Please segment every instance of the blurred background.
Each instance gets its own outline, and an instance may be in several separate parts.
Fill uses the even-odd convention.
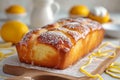
[[[72,6],[78,4],[83,4],[89,7],[90,8],[96,6],[103,6],[108,9],[109,12],[112,13],[120,13],[120,7],[119,9],[120,1],[120,0],[54,0],[60,4],[60,13],[61,11],[67,13]],[[33,7],[33,5],[32,0],[0,0],[0,12],[4,12],[5,9],[9,6],[15,4],[19,4],[24,6],[28,12],[31,12]]]
[[[54,1],[59,3],[60,7],[60,10],[58,14],[60,16],[57,16],[57,19],[63,17],[65,17],[68,13],[71,7],[75,5],[79,5],[77,4],[82,5],[80,4],[85,5],[88,6],[86,7],[92,8],[96,6],[102,6],[106,8],[110,13],[111,14],[119,14],[120,12],[120,7],[119,9],[120,1],[120,0],[54,0]],[[0,0],[0,14],[3,16],[0,16],[0,18],[4,18],[5,17],[4,13],[5,9],[14,4],[18,4],[24,6],[27,11],[28,15],[28,20],[30,16],[30,14],[33,8],[33,4],[32,0]]]
[[[60,7],[59,15],[60,14],[64,13],[62,14],[68,14],[69,9],[74,5],[81,4],[88,6],[90,8],[97,6],[103,6],[108,9],[108,11],[112,14],[113,13],[117,14],[120,13],[120,7],[119,9],[120,1],[120,0],[54,0],[59,3]],[[32,0],[0,0],[0,12],[1,14],[4,13],[5,9],[14,4],[18,4],[24,6],[29,14],[30,14],[33,8],[33,4]],[[0,15],[0,19],[2,17],[6,17],[3,15],[1,17]]]

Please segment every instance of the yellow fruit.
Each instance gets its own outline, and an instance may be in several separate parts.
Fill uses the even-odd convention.
[[[110,15],[109,14],[105,14],[107,15],[103,17],[99,16],[96,16],[92,14],[89,14],[88,18],[89,17],[91,19],[98,21],[98,22],[103,23],[109,22],[110,18]]]
[[[1,36],[3,39],[4,40],[7,42],[10,42],[15,43],[19,42],[22,38],[29,30],[27,26],[23,23],[18,21],[9,21],[4,24],[3,25],[1,28]]]
[[[7,13],[19,14],[24,13],[26,12],[25,8],[19,5],[13,5],[11,6],[7,9],[6,10]]]
[[[71,8],[69,13],[72,15],[76,15],[84,17],[87,17],[89,13],[89,8],[88,10],[87,6],[81,5],[76,5]]]

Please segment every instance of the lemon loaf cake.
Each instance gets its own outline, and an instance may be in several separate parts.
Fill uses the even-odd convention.
[[[85,18],[66,18],[64,19],[58,20],[58,21],[52,24],[47,25],[43,27],[32,30],[25,35],[24,37],[16,46],[18,53],[19,59],[21,62],[33,65],[45,67],[60,69],[64,69],[74,64],[79,60],[92,51],[102,42],[104,35],[104,30],[102,27],[102,25],[95,21]]]

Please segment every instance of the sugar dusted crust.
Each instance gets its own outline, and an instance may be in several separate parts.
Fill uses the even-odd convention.
[[[26,63],[34,65],[47,67],[60,69],[64,69],[72,65],[81,58],[88,54],[91,51],[95,48],[101,43],[104,36],[104,30],[101,25],[99,23],[86,18],[73,18],[75,19],[70,18],[66,18],[58,21],[53,24],[47,25],[41,28],[36,29],[31,31],[24,36],[24,37],[16,46],[18,53],[18,54],[20,61]]]
[[[39,43],[48,44],[54,47],[58,50],[63,50],[65,52],[68,52],[70,48],[72,45],[71,40],[65,35],[61,32],[59,31],[49,31],[44,33],[43,32],[40,36],[39,35],[37,39]],[[67,50],[68,51],[66,51],[66,50]]]

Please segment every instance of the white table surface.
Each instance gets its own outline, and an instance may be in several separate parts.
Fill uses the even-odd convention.
[[[107,38],[105,37],[104,41],[109,41],[117,45],[120,45],[120,39],[111,38]],[[116,23],[120,23],[120,14],[111,14],[112,20]],[[119,80],[114,78],[113,78],[110,76],[104,73],[103,72],[102,76],[104,79],[105,80]],[[56,17],[56,19],[58,19],[63,18],[69,16],[66,14],[60,13],[59,16]],[[0,68],[0,75],[7,75],[2,72],[2,68]],[[0,20],[0,26],[4,23],[4,20],[2,20],[4,19]],[[0,15],[0,19],[2,18],[4,18],[4,17],[1,13]],[[120,62],[120,57],[115,61]],[[29,21],[30,20],[26,19],[26,23],[29,23]],[[4,80],[2,79],[0,79],[0,80]]]

